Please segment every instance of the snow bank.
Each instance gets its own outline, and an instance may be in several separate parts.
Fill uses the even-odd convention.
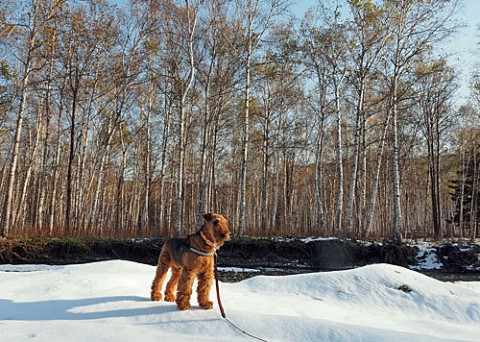
[[[367,266],[353,270],[277,277],[258,276],[236,284],[221,283],[221,296],[228,318],[243,329],[268,341],[474,341],[480,336],[480,286],[440,282],[404,268],[382,264]],[[56,266],[11,266],[5,265],[0,268],[0,341],[20,341],[32,339],[39,341],[160,341],[179,341],[188,339],[198,341],[242,341],[248,338],[223,320],[217,309],[205,311],[198,308],[193,297],[191,311],[178,311],[173,303],[150,301],[148,297],[155,267],[124,261],[110,261],[82,265]],[[215,297],[213,288],[211,298]]]

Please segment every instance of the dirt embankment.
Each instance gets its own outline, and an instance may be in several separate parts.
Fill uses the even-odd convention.
[[[284,267],[288,265],[298,265],[318,270],[334,270],[372,263],[385,262],[400,265],[407,265],[415,262],[416,248],[405,245],[382,245],[374,244],[366,245],[344,240],[323,240],[307,242],[297,239],[280,240],[266,239],[238,239],[229,242],[218,251],[220,263],[225,266],[246,267]],[[65,264],[115,259],[123,259],[155,265],[164,239],[118,240],[108,240],[58,239],[42,240],[6,240],[0,244],[0,263],[42,263]]]
[[[308,240],[294,239],[235,239],[224,245],[219,251],[219,266],[254,269],[265,274],[289,274],[316,271],[340,270],[375,263],[388,263],[403,266],[413,266],[424,261],[427,255],[419,255],[419,247],[405,244],[361,243],[349,240],[329,239]],[[23,264],[27,263],[68,264],[117,259],[121,259],[155,265],[164,239],[116,240],[56,239],[39,239],[37,240],[5,240],[0,243],[0,263]],[[443,272],[452,273],[473,273],[480,279],[480,245],[471,245],[447,243],[434,246],[431,251],[443,266],[437,273]],[[252,269],[251,274],[237,274],[233,271],[224,271],[230,274],[231,280],[238,280],[256,274]]]

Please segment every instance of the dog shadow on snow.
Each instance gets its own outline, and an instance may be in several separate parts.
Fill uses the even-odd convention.
[[[175,311],[179,311],[174,303],[161,303],[155,302],[155,305],[148,305],[147,302],[153,303],[147,298],[136,296],[114,296],[110,297],[106,297],[79,299],[65,299],[31,302],[17,302],[10,300],[0,299],[0,321],[10,320],[23,321],[73,320],[89,320],[118,317],[129,317],[151,315],[160,315]]]

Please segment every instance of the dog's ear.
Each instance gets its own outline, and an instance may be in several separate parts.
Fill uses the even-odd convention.
[[[230,222],[230,218],[228,216],[224,215],[222,215],[228,223],[229,220]]]
[[[207,221],[211,221],[213,217],[212,218],[212,213],[207,213],[203,215],[203,218]]]

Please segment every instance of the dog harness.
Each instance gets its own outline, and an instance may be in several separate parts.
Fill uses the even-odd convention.
[[[202,251],[199,250],[194,248],[195,247],[190,246],[189,250],[194,253],[201,256],[214,256],[215,252],[210,253]]]

